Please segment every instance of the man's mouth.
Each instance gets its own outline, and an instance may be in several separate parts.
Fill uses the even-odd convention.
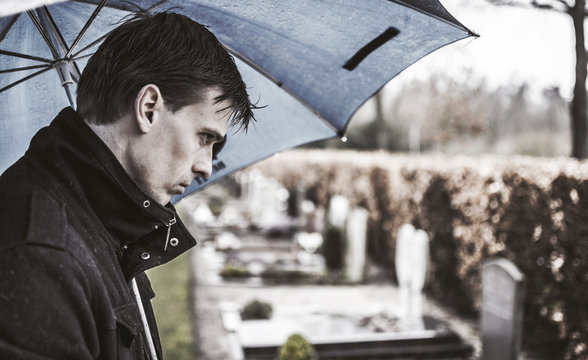
[[[183,194],[185,190],[189,185],[190,184],[183,183],[179,183],[178,185],[173,188],[173,193],[176,194]]]

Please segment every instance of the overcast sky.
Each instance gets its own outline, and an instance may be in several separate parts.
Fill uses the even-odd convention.
[[[478,39],[460,41],[440,49],[417,62],[403,72],[392,81],[389,87],[399,87],[404,82],[416,77],[427,77],[430,72],[443,71],[466,81],[464,75],[467,69],[471,70],[475,77],[485,78],[491,86],[528,83],[536,90],[551,86],[560,86],[562,95],[569,97],[572,92],[574,76],[574,42],[572,21],[569,16],[552,11],[492,5],[483,0],[439,0],[464,25],[480,35]]]

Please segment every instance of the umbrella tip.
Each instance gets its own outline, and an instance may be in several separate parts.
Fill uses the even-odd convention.
[[[343,143],[347,142],[348,139],[347,136],[343,135],[341,138],[341,140]]]

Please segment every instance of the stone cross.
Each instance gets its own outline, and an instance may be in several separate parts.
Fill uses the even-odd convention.
[[[481,327],[483,360],[517,360],[520,347],[524,292],[524,276],[512,262],[502,258],[496,258],[485,261],[482,267],[482,298]]]

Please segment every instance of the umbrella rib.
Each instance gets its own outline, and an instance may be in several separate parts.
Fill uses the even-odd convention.
[[[0,55],[3,55],[16,57],[42,62],[51,64],[55,61],[43,58],[30,55],[13,52],[4,50],[0,50]]]
[[[56,48],[55,48],[50,40],[48,35],[43,28],[40,23],[39,20],[31,10],[28,10],[27,12],[29,16],[37,28],[39,32],[49,47],[55,59],[59,59],[59,54]]]
[[[162,0],[157,3],[153,5],[146,10],[148,12],[150,12],[155,9],[162,5],[169,0]]]
[[[66,58],[71,56],[74,59],[79,59],[84,57],[78,57],[79,54],[101,42],[110,32],[105,34],[82,49],[80,50],[72,56],[72,54],[81,39],[93,21],[97,17],[98,13],[102,8],[106,4],[107,0],[102,0],[102,1],[91,16],[78,36],[71,47],[66,56]],[[146,10],[148,13],[154,9],[159,7],[163,4],[169,0],[161,0]]]
[[[46,68],[34,73],[27,76],[13,83],[12,83],[5,87],[0,89],[0,93],[4,92],[4,91],[9,89],[31,78],[41,74],[51,69],[52,67],[50,67],[50,66]]]
[[[434,18],[440,21],[450,25],[461,30],[467,31],[470,36],[479,37],[479,35],[466,27],[455,19],[456,23],[453,22],[436,15],[432,14],[402,0],[388,0],[388,1],[402,5],[421,13]]]
[[[86,58],[91,56],[95,53],[93,53],[84,55],[78,57],[74,55],[74,57],[72,57],[72,60],[78,60]]]
[[[85,55],[78,57],[79,54],[94,46],[104,40],[110,33],[110,32],[105,34],[88,45],[83,48],[71,57],[74,60],[83,58],[92,55]]]
[[[107,0],[102,0],[98,5],[88,20],[84,25],[84,26],[80,32],[77,36],[72,45],[65,56],[65,58],[69,58],[72,54],[75,49],[78,45],[81,40],[81,39],[85,34],[90,26],[93,22],[97,16],[98,14],[104,6]]]
[[[0,33],[0,41],[4,40],[5,37],[9,31],[19,18],[20,14],[17,14],[11,19],[8,25],[2,33]]]
[[[16,68],[8,69],[4,70],[0,70],[0,74],[14,72],[29,70],[41,68],[44,68],[51,67],[51,65],[33,65],[35,66],[31,66]]]
[[[55,22],[48,8],[46,6],[42,8],[44,10],[43,14],[50,23],[54,34],[54,35],[59,38],[57,40],[63,52],[67,49],[67,44],[63,36],[59,30],[59,28]]]
[[[48,8],[45,6],[42,14],[45,18],[50,24],[50,30],[56,38],[57,44],[60,48],[62,54],[68,51],[68,47],[66,42],[62,34],[59,30],[59,28],[55,22]],[[81,74],[74,62],[70,72],[74,79],[76,83],[79,78]],[[63,59],[68,59],[66,55]],[[41,14],[38,15],[41,16]]]

